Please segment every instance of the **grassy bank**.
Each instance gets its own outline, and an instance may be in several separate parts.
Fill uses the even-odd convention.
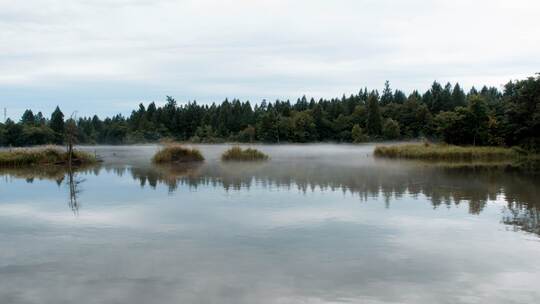
[[[44,147],[28,148],[20,148],[0,151],[0,167],[21,167],[39,165],[67,165],[68,159],[68,153],[59,147],[49,146]],[[74,151],[73,160],[72,159],[74,165],[91,164],[97,162],[95,156],[89,153],[78,151]]]
[[[239,146],[235,146],[225,151],[222,155],[222,161],[259,161],[268,160],[269,156],[255,149],[249,148],[243,149]]]
[[[199,150],[194,148],[187,148],[179,144],[168,144],[154,155],[152,161],[157,164],[177,163],[181,163],[196,162],[204,161],[204,158]]]
[[[471,161],[475,160],[482,161],[508,160],[517,159],[523,155],[516,150],[508,148],[498,147],[477,147],[469,146],[465,147],[459,146],[439,144],[410,144],[408,145],[382,146],[375,147],[374,155],[377,157],[428,160],[439,161]]]

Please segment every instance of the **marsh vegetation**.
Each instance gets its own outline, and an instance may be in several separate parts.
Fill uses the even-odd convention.
[[[405,145],[377,146],[374,151],[374,155],[378,157],[394,158],[413,159],[432,160],[437,161],[441,160],[452,161],[467,161],[476,160],[480,161],[493,160],[509,160],[517,158],[520,154],[514,149],[499,147],[480,147],[470,146],[466,147],[460,146],[441,144],[407,144]]]
[[[160,149],[152,158],[153,163],[158,164],[165,164],[197,162],[205,161],[202,153],[198,149],[194,148],[187,148],[182,145],[178,144],[167,144],[164,148]]]
[[[69,161],[69,153],[60,147],[54,146],[43,146],[45,147],[25,148],[19,148],[0,151],[0,166],[5,167],[21,167],[39,165],[67,165]],[[73,150],[72,160],[72,164],[77,165],[92,164],[97,162],[96,157],[90,153],[76,150]]]
[[[261,161],[268,160],[269,156],[262,152],[256,149],[252,148],[246,148],[244,149],[239,146],[234,146],[223,153],[221,159],[224,161]]]

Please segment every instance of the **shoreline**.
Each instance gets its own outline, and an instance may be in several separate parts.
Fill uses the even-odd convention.
[[[69,166],[68,161],[68,153],[62,147],[54,146],[37,146],[35,147],[0,149],[0,167],[13,168],[23,168],[35,166],[54,166],[65,167]],[[75,166],[91,165],[99,162],[97,157],[88,152],[78,150],[73,153],[72,165]]]

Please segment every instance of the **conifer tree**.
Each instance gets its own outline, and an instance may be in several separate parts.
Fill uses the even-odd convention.
[[[383,90],[382,95],[380,99],[380,102],[382,106],[385,106],[393,102],[394,98],[394,96],[390,87],[390,84],[388,80],[385,82],[385,86]]]
[[[458,83],[456,83],[453,89],[452,94],[452,102],[453,108],[460,106],[465,106],[466,104],[466,96],[464,92]]]
[[[32,110],[27,109],[23,114],[21,119],[21,123],[25,125],[34,125],[36,121],[35,122],[35,117],[32,111]]]
[[[376,137],[381,135],[382,129],[382,120],[379,107],[379,100],[378,96],[375,92],[371,92],[369,96],[367,102],[367,120],[366,125],[367,131],[370,136]]]
[[[64,115],[58,106],[57,106],[54,112],[52,113],[50,121],[50,128],[55,132],[56,136],[56,143],[58,144],[62,143],[63,139],[64,129],[65,125],[64,120]]]

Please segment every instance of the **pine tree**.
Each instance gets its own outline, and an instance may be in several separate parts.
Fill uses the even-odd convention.
[[[41,125],[39,126],[44,126],[46,124],[46,120],[41,111],[39,112],[35,115],[35,120],[36,124]]]
[[[483,144],[487,139],[488,124],[489,120],[487,103],[483,97],[476,95],[478,96],[472,96],[469,101],[468,112],[468,128],[471,133],[472,131],[472,145]]]
[[[464,92],[458,83],[457,82],[453,89],[452,94],[452,102],[453,108],[460,106],[465,106],[466,104],[466,96]]]
[[[403,104],[407,101],[407,97],[406,96],[402,91],[398,90],[396,90],[394,94],[393,102],[397,104]]]
[[[369,135],[376,137],[381,135],[382,129],[382,120],[379,107],[378,95],[373,91],[369,96],[367,102],[367,115],[366,128]]]
[[[435,81],[432,85],[431,90],[429,91],[431,98],[430,102],[427,105],[430,111],[435,114],[439,112],[443,109],[443,89],[441,85],[437,82]]]
[[[453,110],[454,108],[452,104],[452,85],[448,82],[441,93],[440,100],[440,111],[446,111]]]
[[[64,115],[58,106],[57,106],[54,112],[52,113],[50,121],[50,128],[55,132],[56,136],[56,143],[58,144],[62,143],[65,125],[64,120]]]
[[[32,111],[32,110],[27,109],[23,114],[21,119],[21,123],[25,125],[34,125],[36,121],[35,118],[35,117]]]
[[[394,99],[394,96],[390,87],[390,84],[388,80],[385,83],[385,87],[384,87],[380,101],[381,105],[384,106],[389,105],[387,104],[393,103]]]

